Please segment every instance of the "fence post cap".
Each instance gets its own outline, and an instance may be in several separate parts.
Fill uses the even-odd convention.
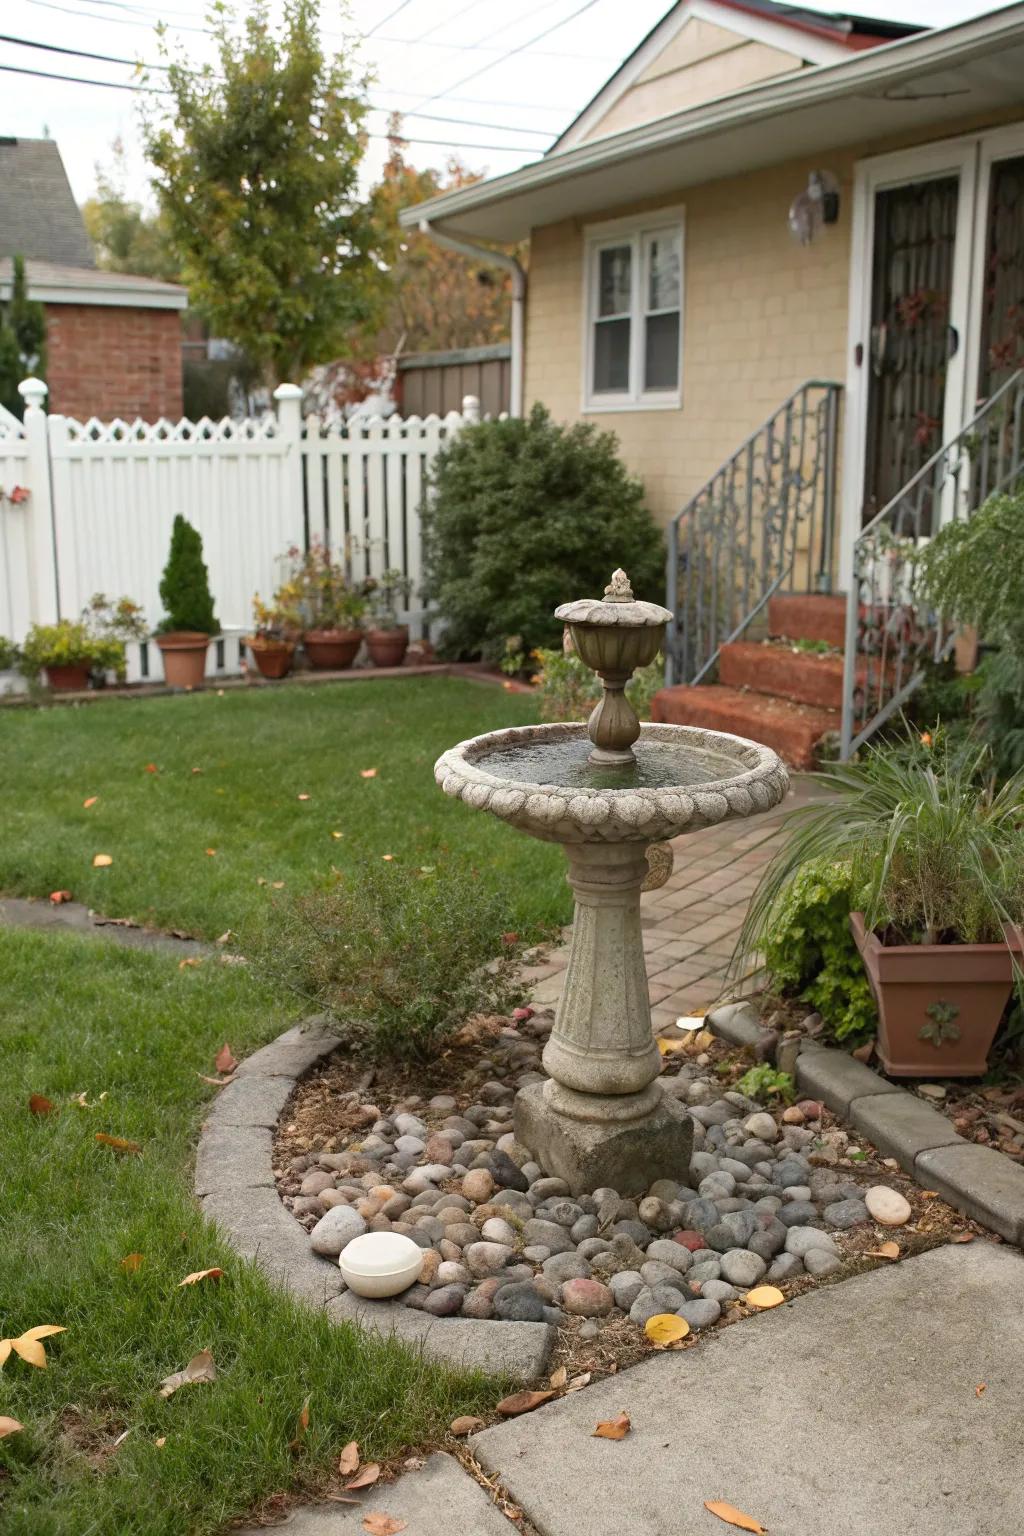
[[[300,386],[290,383],[285,382],[277,386],[273,392],[273,398],[277,401],[282,401],[301,400],[303,392]]]
[[[17,389],[27,406],[41,408],[48,393],[48,385],[42,380],[36,377],[29,377],[18,384]]]
[[[474,395],[464,395],[462,402],[462,414],[468,419],[472,421],[479,421],[481,412],[481,403],[479,398]]]

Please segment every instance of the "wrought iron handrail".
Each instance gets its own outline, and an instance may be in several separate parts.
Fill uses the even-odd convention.
[[[925,661],[949,655],[955,636],[939,616],[926,607],[915,590],[917,550],[946,521],[969,518],[989,496],[1024,478],[1024,372],[1022,368],[1005,381],[953,440],[942,446],[887,505],[861,531],[854,542],[852,575],[847,600],[841,740],[841,756],[845,761],[904,704],[923,680]]]
[[[762,425],[757,428],[707,481],[670,524],[667,569],[667,606],[676,615],[667,637],[667,680],[695,684],[706,678],[717,662],[721,647],[743,634],[777,591],[824,592],[831,591],[840,384],[810,379],[793,392]]]

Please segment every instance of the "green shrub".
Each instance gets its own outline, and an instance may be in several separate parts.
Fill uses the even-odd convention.
[[[277,905],[263,933],[251,944],[257,964],[316,1008],[332,1014],[346,1039],[371,1060],[425,1061],[440,1052],[447,1038],[473,1014],[504,1012],[524,997],[517,977],[520,946],[516,935],[503,932],[509,902],[485,890],[475,877],[405,871],[396,864],[366,866],[358,877],[342,877],[332,887]]]
[[[855,1043],[874,1034],[878,1018],[864,966],[850,930],[849,917],[857,903],[851,870],[847,864],[823,861],[806,865],[783,891],[774,908],[764,934],[765,965],[774,986],[786,995],[802,998],[821,1014],[827,1033],[837,1039]]]
[[[85,621],[62,620],[52,625],[32,625],[21,648],[22,668],[31,677],[47,666],[88,665],[104,670],[108,668],[120,671],[124,664],[124,644],[111,636],[98,635]]]
[[[15,642],[0,635],[0,671],[12,670],[18,667],[21,659],[21,651]]]
[[[158,628],[163,632],[194,631],[214,636],[219,628],[209,587],[208,571],[202,556],[202,541],[200,533],[179,513],[174,520],[169,556],[160,582],[159,591],[167,615]]]
[[[502,670],[516,676],[531,667],[530,678],[537,688],[541,718],[550,722],[587,720],[604,691],[599,677],[573,652],[566,653],[563,649],[536,649],[527,658],[520,649],[520,637],[515,636],[506,641],[506,654],[502,661]],[[625,691],[641,719],[650,719],[653,695],[664,685],[664,659],[660,656],[647,666],[635,672]]]
[[[600,597],[615,567],[626,569],[638,598],[661,599],[664,563],[662,536],[645,508],[642,487],[618,458],[616,438],[590,424],[556,425],[546,409],[536,404],[528,418],[486,422],[460,431],[437,456],[431,474],[431,491],[424,505],[425,594],[445,622],[441,645],[446,655],[501,660],[507,635],[519,635],[524,652],[558,642],[562,628],[551,615],[558,604],[581,597]]]
[[[769,1063],[760,1063],[749,1069],[736,1084],[737,1090],[749,1098],[756,1099],[762,1102],[781,1101],[791,1105],[795,1097],[795,1083],[792,1075],[777,1069]]]

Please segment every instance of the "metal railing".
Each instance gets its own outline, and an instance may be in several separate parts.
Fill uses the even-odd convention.
[[[667,605],[676,618],[667,635],[667,681],[697,684],[715,668],[721,646],[742,636],[776,592],[830,592],[832,578],[840,384],[812,379],[804,383],[723,464],[670,524],[667,572]]]
[[[847,600],[841,755],[845,761],[899,709],[923,680],[925,664],[950,654],[956,634],[922,602],[916,590],[918,549],[948,520],[969,518],[994,492],[1010,489],[1024,478],[1024,369],[1007,380],[954,439],[939,449],[893,500],[864,527],[854,542],[852,575]]]

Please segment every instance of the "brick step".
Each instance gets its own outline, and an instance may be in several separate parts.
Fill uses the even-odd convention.
[[[768,607],[768,622],[770,635],[796,639],[820,640],[842,649],[844,644],[846,613],[846,596],[802,595],[777,595],[770,599]]]
[[[662,689],[653,697],[652,718],[656,721],[715,729],[750,738],[771,747],[791,766],[798,769],[808,769],[815,765],[817,744],[823,735],[839,729],[841,716],[837,710],[817,708],[783,699],[717,684],[692,686],[678,685]]]
[[[718,674],[720,682],[727,687],[749,689],[757,693],[825,709],[842,709],[843,656],[839,655],[798,652],[785,645],[760,644],[753,642],[735,642],[723,646],[720,652]]]

